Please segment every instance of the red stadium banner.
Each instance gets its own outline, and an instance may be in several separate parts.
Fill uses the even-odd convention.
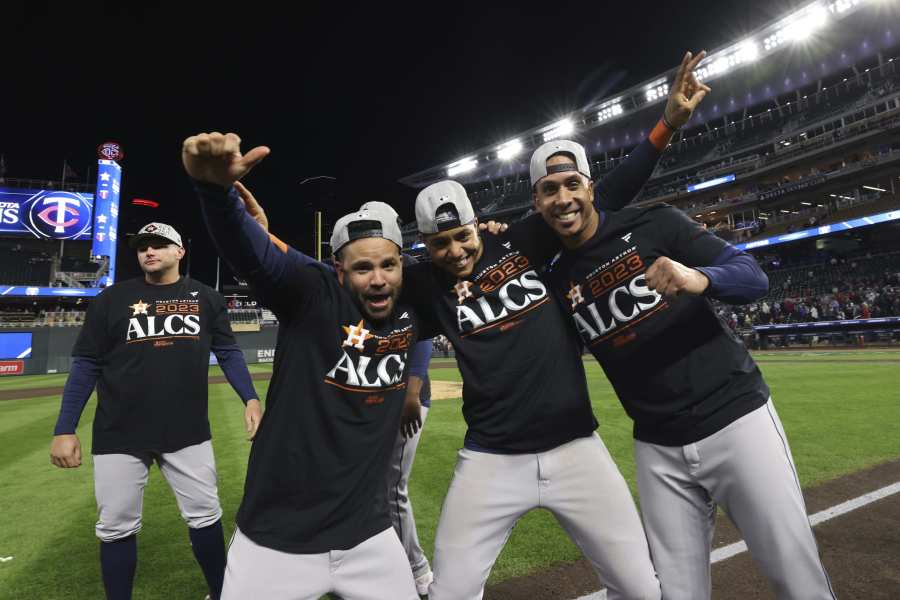
[[[24,373],[24,360],[8,360],[6,361],[0,361],[0,376],[15,375],[20,375]]]

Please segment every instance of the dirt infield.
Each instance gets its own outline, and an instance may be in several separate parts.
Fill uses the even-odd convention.
[[[823,523],[814,528],[823,562],[830,576],[838,599],[897,600],[900,596],[900,495],[895,494]],[[592,570],[585,560],[572,564],[554,568],[538,574],[511,579],[486,589],[485,600],[556,600],[577,598],[597,591],[600,587]],[[900,460],[896,460],[836,479],[804,491],[809,514],[813,514],[859,496],[900,481]],[[713,565],[713,597],[717,600],[768,600],[776,598],[747,552]],[[738,541],[741,537],[729,520],[719,514],[713,547],[718,548]]]
[[[443,400],[461,398],[462,396],[462,383],[450,381],[430,380],[431,392],[431,400]]]

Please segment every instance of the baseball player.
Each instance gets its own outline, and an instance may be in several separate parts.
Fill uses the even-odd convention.
[[[420,596],[426,595],[433,578],[430,565],[419,541],[411,502],[408,491],[408,483],[422,430],[431,404],[430,383],[427,372],[434,345],[430,338],[416,343],[410,354],[410,372],[404,404],[401,429],[396,436],[387,473],[387,498],[392,524],[404,547],[415,581],[417,591]],[[235,182],[234,186],[249,214],[268,232],[268,220],[264,211],[250,191],[241,182]],[[365,203],[360,207],[361,211],[373,209],[383,212],[396,220],[399,228],[403,225],[396,211],[387,203],[373,201]],[[312,258],[289,247],[286,252],[293,255],[300,264],[317,262]],[[402,253],[403,266],[407,267],[417,262],[413,256]],[[269,234],[274,243],[285,244],[275,236]]]
[[[607,586],[609,598],[660,598],[660,590],[636,508],[622,476],[597,434],[581,357],[581,343],[549,289],[541,271],[562,246],[538,215],[531,215],[499,236],[478,236],[474,211],[462,185],[444,180],[423,189],[416,201],[417,224],[433,263],[408,269],[404,296],[423,318],[425,335],[444,333],[454,347],[463,378],[463,412],[468,428],[437,528],[431,600],[481,599],[485,581],[515,522],[530,509],[545,508],[553,513]],[[617,209],[629,203],[648,179],[675,128],[686,120],[709,89],[698,86],[693,95],[670,94],[663,117],[650,134],[598,187],[595,201],[602,209]],[[678,76],[685,79],[705,54],[685,56]],[[574,209],[561,218],[575,227],[584,214]]]
[[[178,274],[179,263],[185,253],[178,231],[164,223],[149,223],[130,242],[145,276],[120,282],[104,290],[89,306],[86,319],[72,352],[74,360],[67,380],[51,447],[51,462],[62,469],[81,465],[81,449],[76,430],[82,411],[96,384],[98,392],[92,447],[98,516],[95,533],[100,540],[101,571],[108,600],[131,599],[137,559],[136,535],[141,529],[142,500],[151,464],[155,461],[174,492],[181,513],[188,526],[191,546],[209,587],[209,597],[219,599],[225,567],[225,552],[215,466],[207,408],[209,354],[212,350],[231,385],[245,403],[245,421],[251,440],[261,420],[261,408],[242,354],[231,331],[224,298],[206,285]]]
[[[267,412],[251,451],[243,500],[237,515],[237,528],[229,551],[223,599],[265,598],[269,600],[314,599],[331,592],[347,600],[418,599],[415,586],[403,548],[391,524],[386,502],[385,475],[404,403],[409,349],[417,342],[419,326],[414,312],[397,303],[402,281],[401,234],[395,218],[373,209],[354,212],[337,220],[331,240],[337,277],[321,263],[300,263],[293,252],[273,241],[247,212],[233,184],[269,153],[263,146],[241,155],[237,135],[212,133],[185,139],[182,156],[187,173],[195,180],[204,218],[219,252],[236,272],[247,278],[262,302],[277,314],[280,324],[273,374],[267,398]]]
[[[753,258],[701,228],[680,210],[662,204],[647,208],[627,208],[615,213],[594,210],[589,165],[584,148],[574,142],[562,140],[545,143],[534,152],[530,166],[535,208],[565,246],[549,277],[557,299],[566,307],[583,342],[600,363],[628,414],[633,418],[638,485],[644,521],[663,596],[668,600],[701,600],[710,598],[710,553],[717,505],[723,508],[741,532],[751,552],[779,598],[814,600],[835,598],[818,553],[786,437],[762,375],[742,343],[716,315],[709,299],[749,304],[768,293],[768,280]],[[574,225],[571,213],[580,214]]]

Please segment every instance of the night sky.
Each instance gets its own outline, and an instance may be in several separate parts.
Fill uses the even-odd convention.
[[[83,180],[96,164],[96,147],[104,141],[118,141],[125,151],[120,236],[153,219],[171,223],[192,241],[192,275],[212,283],[216,259],[199,219],[199,210],[179,158],[183,138],[200,131],[237,131],[247,148],[264,143],[273,152],[245,181],[269,212],[274,232],[303,250],[311,250],[312,207],[324,208],[329,222],[369,199],[391,202],[404,218],[411,218],[416,191],[396,183],[397,179],[542,124],[674,66],[686,50],[711,49],[731,41],[800,5],[796,2],[732,2],[697,0],[689,2],[549,2],[544,5],[519,3],[298,3],[289,10],[286,3],[245,2],[243,10],[226,3],[119,3],[86,7],[81,3],[9,2],[0,7],[0,43],[3,52],[1,153],[6,157],[7,177],[59,179],[65,158]],[[137,267],[120,251],[120,277],[137,274]],[[132,197],[160,201],[160,210],[131,207]],[[320,174],[337,178],[300,186],[301,180]]]

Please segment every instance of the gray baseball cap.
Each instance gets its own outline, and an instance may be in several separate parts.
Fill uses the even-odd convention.
[[[531,158],[530,169],[530,175],[532,187],[545,176],[555,173],[575,170],[590,178],[590,167],[584,147],[576,142],[569,140],[553,140],[545,143],[536,149]],[[575,157],[575,164],[569,163],[552,166],[549,170],[546,164],[548,158],[559,153],[568,153]]]
[[[383,238],[392,242],[402,249],[402,234],[395,216],[377,208],[371,208],[367,210],[359,210],[343,216],[335,224],[330,241],[332,252],[336,254],[345,245],[358,239],[377,237]]]
[[[471,223],[475,220],[476,216],[465,189],[460,183],[452,180],[444,180],[428,186],[419,193],[416,200],[415,213],[419,232],[423,234],[432,234]]]
[[[172,226],[163,223],[153,222],[144,226],[133,236],[129,239],[129,246],[134,249],[152,240],[161,238],[177,245],[183,247],[181,236]]]
[[[365,203],[360,206],[359,210],[369,210],[374,209],[378,210],[387,214],[393,215],[396,220],[399,216],[395,209],[390,205],[384,202],[376,201],[371,201]]]

